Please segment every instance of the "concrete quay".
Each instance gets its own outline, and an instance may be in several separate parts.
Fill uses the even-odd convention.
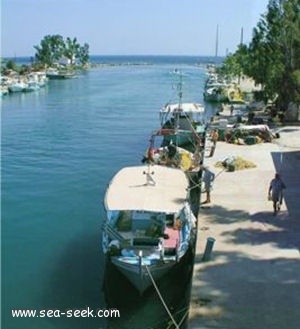
[[[298,329],[300,325],[300,127],[286,126],[279,130],[280,138],[271,143],[251,145],[234,145],[218,141],[214,157],[205,159],[205,163],[216,175],[211,197],[213,202],[201,206],[198,222],[198,234],[192,284],[190,309],[188,323],[188,329]],[[275,172],[279,172],[287,187],[284,193],[284,204],[277,216],[273,216],[272,202],[268,201],[267,197],[270,180],[274,177]],[[214,166],[216,162],[222,160],[230,155],[239,156],[256,164],[256,168],[228,172]],[[215,241],[210,261],[203,262],[202,259],[208,237],[213,237]]]

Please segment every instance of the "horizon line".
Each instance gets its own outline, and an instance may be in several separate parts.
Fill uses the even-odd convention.
[[[225,55],[221,55],[215,56],[217,55],[197,54],[91,54],[89,55],[90,57],[95,56],[109,56],[113,57],[122,56],[130,56],[134,57],[134,56],[138,57],[147,56],[151,56],[178,57],[180,56],[185,57],[204,57],[223,58],[227,56]],[[19,58],[26,57],[31,58],[29,57],[34,57],[34,55],[21,55],[7,56],[0,54],[0,57],[3,58]]]

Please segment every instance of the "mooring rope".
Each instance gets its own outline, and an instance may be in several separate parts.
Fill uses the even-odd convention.
[[[183,323],[185,319],[188,315],[189,311],[189,309],[187,309],[187,310],[183,316],[180,322],[179,323],[179,327],[182,323],[183,325]]]
[[[175,314],[182,313],[182,311],[186,310],[185,311],[185,312],[180,321],[178,325],[181,326],[183,323],[185,319],[188,315],[189,311],[189,307],[184,307],[184,308],[176,312]],[[165,329],[170,329],[173,324],[169,322],[167,328]]]
[[[179,325],[176,322],[171,313],[162,296],[155,282],[149,269],[147,265],[146,264],[146,269],[154,287],[160,299],[168,314],[170,318],[175,326],[176,329],[180,329]]]

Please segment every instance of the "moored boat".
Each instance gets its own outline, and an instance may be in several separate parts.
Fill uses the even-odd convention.
[[[74,71],[67,70],[49,69],[46,73],[46,77],[51,80],[55,79],[56,80],[67,79],[74,78],[76,75]]]
[[[161,109],[160,113],[160,117],[161,125],[162,129],[170,129],[175,132],[165,134],[165,144],[169,144],[171,141],[178,146],[182,146],[186,144],[191,143],[196,138],[204,133],[206,125],[205,114],[205,110],[203,105],[198,103],[183,103],[179,102],[179,103],[168,104]]]
[[[28,80],[27,85],[24,89],[23,91],[28,92],[36,91],[40,90],[40,86],[39,86],[38,82],[34,81],[29,81]]]
[[[196,221],[189,204],[189,184],[185,173],[179,169],[156,165],[143,165],[123,168],[113,178],[107,189],[105,197],[106,218],[103,228],[103,250],[109,260],[132,284],[140,293],[144,291],[169,271],[185,256],[192,241]]]
[[[205,88],[205,90],[203,94],[204,100],[208,102],[224,102],[228,101],[228,98],[225,91],[226,89],[224,85],[212,85],[212,86]]]
[[[29,85],[25,82],[20,80],[18,81],[13,81],[9,84],[8,89],[11,92],[21,92],[25,91],[25,90],[28,86]]]
[[[164,139],[166,131],[164,129],[160,129],[153,132],[151,136],[149,145],[141,162],[146,163],[160,165],[171,167],[178,168],[184,171],[189,179],[195,182],[197,181],[203,160],[204,147],[203,140],[199,138],[192,141],[190,145],[186,145],[186,149],[175,144],[171,140],[170,144],[166,145]],[[168,129],[169,134],[176,132]]]

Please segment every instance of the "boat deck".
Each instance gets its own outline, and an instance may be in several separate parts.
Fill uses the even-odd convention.
[[[126,167],[121,170],[115,175],[108,188],[105,198],[105,205],[108,210],[130,210],[149,211],[169,213],[176,213],[181,209],[188,196],[188,180],[184,172],[179,169],[156,165],[150,166],[144,166]]]

